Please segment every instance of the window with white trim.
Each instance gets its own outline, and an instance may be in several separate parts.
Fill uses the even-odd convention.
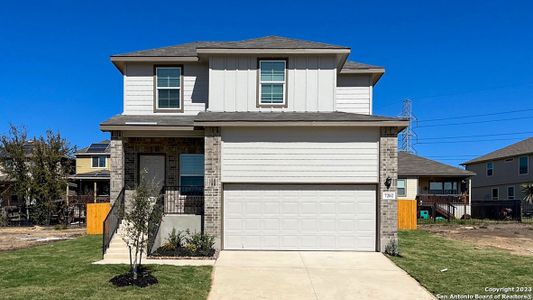
[[[494,172],[494,169],[493,162],[487,162],[486,165],[486,175],[488,176],[492,176]]]
[[[398,196],[406,196],[406,179],[398,179],[397,184],[397,190]]]
[[[529,160],[528,156],[523,156],[519,158],[519,174],[521,175],[528,174],[529,164]]]
[[[514,186],[509,186],[507,189],[507,199],[510,200],[514,200],[515,198],[515,190]]]
[[[106,156],[93,156],[92,159],[92,168],[105,168],[106,166]]]
[[[286,60],[260,60],[259,63],[260,72],[259,77],[259,89],[260,105],[282,105],[286,104]]]
[[[156,99],[156,109],[161,110],[175,110],[181,108],[181,67],[156,67],[156,91],[155,95]]]
[[[499,188],[492,188],[492,192],[491,190],[492,195],[492,199],[494,200],[498,200],[499,198]]]

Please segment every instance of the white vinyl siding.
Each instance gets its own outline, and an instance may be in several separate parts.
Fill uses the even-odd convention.
[[[223,249],[276,250],[342,250],[375,251],[376,247],[376,193],[375,186],[367,185],[272,185],[250,184],[226,184],[224,188]]]
[[[338,111],[363,114],[372,114],[372,94],[371,75],[348,75],[344,74],[338,76],[337,82],[335,103],[337,112]]]
[[[378,183],[378,129],[374,128],[363,129],[345,128],[292,128],[222,128],[222,164],[221,169],[223,182],[321,183]]]
[[[124,83],[124,114],[129,115],[147,115],[154,114],[154,64],[146,63],[128,63],[125,68]],[[196,115],[198,112],[205,111],[208,100],[209,72],[207,64],[183,64],[182,83],[183,93],[183,113],[157,113],[158,115],[163,114],[177,114]]]
[[[288,56],[287,61],[286,95],[287,107],[258,107],[259,100],[258,77],[258,56],[213,56],[209,58],[209,111],[298,111],[302,112],[309,111],[335,111],[335,93],[337,73],[336,68],[336,59],[335,55],[313,56],[303,56]]]

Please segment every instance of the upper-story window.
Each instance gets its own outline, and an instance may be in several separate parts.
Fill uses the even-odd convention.
[[[523,156],[519,158],[519,174],[521,175],[528,174],[529,165],[529,161],[528,156]]]
[[[487,162],[486,165],[486,175],[488,176],[492,176],[494,172],[493,166],[493,162]]]
[[[92,167],[95,168],[105,168],[106,166],[106,156],[93,156],[92,159]]]
[[[259,105],[286,105],[286,60],[260,60],[259,63],[260,72],[259,77]]]
[[[180,67],[170,66],[168,67],[155,67],[155,74],[156,78],[155,87],[155,109],[163,112],[181,110],[182,106],[181,103],[181,76],[182,68]]]

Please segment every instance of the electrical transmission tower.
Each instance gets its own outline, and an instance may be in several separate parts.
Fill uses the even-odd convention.
[[[400,116],[405,118],[409,118],[409,126],[400,133],[399,140],[399,151],[403,151],[411,153],[416,153],[414,146],[417,136],[413,128],[416,121],[416,117],[412,111],[412,101],[406,98],[403,102],[402,112]]]

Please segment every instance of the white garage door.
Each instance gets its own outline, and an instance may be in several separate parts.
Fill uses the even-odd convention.
[[[253,184],[224,184],[224,249],[281,250],[346,250],[375,251],[376,233],[376,195],[375,186],[367,185],[275,185]]]

